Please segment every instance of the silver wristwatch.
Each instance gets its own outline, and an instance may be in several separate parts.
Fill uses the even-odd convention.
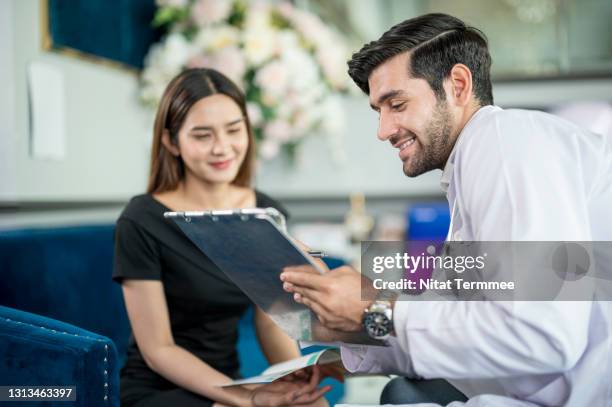
[[[392,318],[393,314],[392,303],[388,301],[378,300],[372,303],[365,311],[363,317],[363,325],[365,330],[370,337],[377,340],[385,340],[393,333],[393,320]]]

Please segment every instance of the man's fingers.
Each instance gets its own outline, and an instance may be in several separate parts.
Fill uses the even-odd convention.
[[[311,266],[298,266],[296,267],[288,267],[284,269],[280,276],[281,280],[292,284],[298,286],[306,287],[314,289],[318,289],[324,285],[323,276]]]
[[[309,299],[309,298],[301,296],[300,294],[296,293],[294,297],[298,303],[300,303],[306,306],[312,310],[317,316],[320,321],[325,325],[327,321],[329,321],[330,316],[328,312],[318,303]]]
[[[294,239],[293,240],[296,244],[299,247],[303,250],[306,251],[310,251],[310,247],[303,242],[299,241],[301,240]]]
[[[330,271],[328,267],[325,263],[324,261],[319,258],[315,258],[311,259],[325,272],[329,272]]]
[[[321,304],[322,302],[322,297],[321,293],[315,290],[308,288],[300,286],[293,286],[290,291],[294,293],[295,294],[299,294],[300,297],[309,299],[310,300],[316,303]]]

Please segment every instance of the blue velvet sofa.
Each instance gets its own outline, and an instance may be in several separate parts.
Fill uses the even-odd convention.
[[[77,401],[69,405],[92,407],[99,406],[119,406],[119,372],[124,359],[130,333],[129,321],[125,310],[120,287],[111,280],[113,252],[113,239],[114,227],[110,225],[0,231],[0,366],[0,385],[41,386],[76,386]],[[258,344],[252,323],[251,311],[240,322],[239,351],[243,376],[250,376],[261,372],[267,365]],[[334,381],[332,391],[327,397],[332,405],[343,395],[343,387]],[[66,402],[45,402],[41,406],[67,406]],[[32,402],[26,405],[38,405]]]
[[[111,279],[113,251],[113,225],[0,231],[0,268],[2,277],[0,281],[0,307],[0,385],[15,385],[76,386],[77,400],[75,406],[119,406],[119,373],[129,338],[130,329],[120,289]],[[46,406],[56,403],[42,402]],[[64,401],[57,405],[67,405]]]

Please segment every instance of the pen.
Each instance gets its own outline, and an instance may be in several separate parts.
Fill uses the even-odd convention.
[[[313,257],[318,258],[326,257],[326,256],[322,251],[312,250],[307,252],[309,253],[308,254]]]

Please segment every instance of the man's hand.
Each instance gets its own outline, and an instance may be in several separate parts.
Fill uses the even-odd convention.
[[[301,405],[309,405],[316,402],[327,392],[331,389],[331,386],[325,386],[321,388],[316,388],[322,378],[319,366],[314,366],[309,373],[309,377],[305,380],[295,375],[290,376],[258,387],[252,390],[251,403],[252,407],[275,407]]]
[[[315,313],[322,324],[329,328],[349,332],[362,330],[362,318],[364,311],[374,300],[376,294],[370,281],[352,268],[347,266],[340,267],[322,274],[318,272],[311,266],[286,267],[280,275],[285,290],[294,293],[295,301],[306,305]],[[364,297],[362,300],[362,283],[364,288]]]

